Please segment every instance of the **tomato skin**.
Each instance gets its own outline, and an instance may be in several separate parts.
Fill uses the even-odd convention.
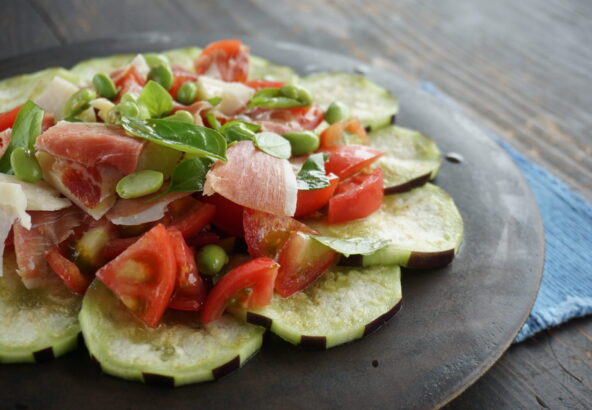
[[[177,97],[177,93],[180,87],[186,82],[194,82],[198,80],[198,75],[192,72],[186,70],[181,67],[177,66],[173,66],[172,68],[174,79],[171,87],[168,91],[175,100]]]
[[[216,193],[210,196],[203,196],[202,200],[207,203],[214,205],[216,210],[211,223],[226,233],[232,236],[244,236],[243,221],[243,213],[244,207],[229,200]]]
[[[174,289],[176,281],[177,264],[172,240],[166,228],[159,223],[113,260],[104,266],[96,273],[96,277],[100,280],[140,319],[150,326],[155,327],[159,322],[167,306]]]
[[[284,86],[283,82],[272,81],[260,80],[253,80],[251,81],[246,81],[244,84],[258,91],[262,89],[269,88],[280,88]]]
[[[322,150],[330,155],[325,165],[325,169],[327,173],[334,173],[342,180],[352,176],[363,169],[370,165],[385,153],[380,150],[372,147],[361,145],[347,145],[343,146],[338,146]]]
[[[288,216],[278,216],[263,212],[245,208],[244,212],[243,221],[245,233],[244,237],[248,247],[249,254],[254,257],[261,257],[276,258],[280,250],[292,232],[297,231],[312,234],[318,233],[306,225]]]
[[[339,179],[335,174],[329,174],[329,186],[321,189],[313,190],[298,190],[297,205],[294,217],[298,218],[309,214],[325,206],[333,195],[338,185]]]
[[[64,282],[73,292],[83,296],[91,282],[89,278],[81,273],[79,269],[76,265],[61,254],[59,248],[55,246],[45,253],[45,258],[52,269]]]
[[[216,211],[216,207],[212,204],[199,201],[191,197],[184,197],[169,204],[168,211],[162,221],[167,227],[173,226],[179,230],[186,239],[198,234],[204,227],[210,223]]]
[[[201,319],[203,324],[207,324],[220,318],[228,305],[234,299],[239,299],[243,308],[248,308],[261,307],[270,303],[273,295],[274,284],[278,271],[279,265],[271,258],[257,258],[238,266],[221,278],[211,290],[206,299],[201,314]]]
[[[9,128],[12,128],[16,119],[17,115],[23,105],[19,105],[11,110],[3,113],[0,113],[0,131],[3,131]]]
[[[382,169],[376,169],[370,174],[360,174],[353,177],[340,183],[333,197],[329,200],[327,221],[332,224],[342,223],[368,216],[380,208],[384,194]]]
[[[240,40],[234,39],[227,39],[211,43],[207,46],[203,50],[196,60],[195,65],[197,74],[202,75],[206,75],[226,81],[231,82],[243,82],[247,80],[248,76],[248,67],[249,47],[244,45]]]
[[[185,310],[196,311],[200,309],[206,296],[206,287],[199,273],[195,260],[195,256],[193,250],[187,246],[182,234],[179,230],[174,228],[168,228],[168,232],[172,240],[177,266],[177,276],[175,289],[167,307],[179,310]]]
[[[307,235],[296,231],[291,233],[281,250],[279,254],[278,262],[280,266],[275,284],[275,289],[278,294],[283,297],[287,297],[295,293],[304,289],[317,279],[332,266],[339,256],[336,252]]]
[[[332,124],[321,133],[320,140],[320,148],[323,149],[344,145],[343,137],[345,133],[355,134],[360,144],[369,145],[369,139],[366,132],[361,122],[357,118],[353,117],[348,119]]]

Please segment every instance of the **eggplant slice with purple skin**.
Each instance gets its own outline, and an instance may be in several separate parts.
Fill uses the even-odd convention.
[[[452,198],[442,189],[430,183],[406,192],[385,196],[381,207],[368,217],[336,225],[332,225],[319,221],[308,221],[308,225],[319,231],[321,235],[342,238],[362,237],[388,240],[390,244],[370,255],[355,255],[342,261],[340,264],[369,266],[384,265],[397,265],[414,269],[429,269],[442,267],[450,263],[460,248],[464,232],[463,220]]]
[[[384,151],[384,155],[378,159],[374,166],[383,170],[384,188],[386,195],[408,191],[416,187],[423,185],[436,177],[441,165],[441,153],[436,144],[428,137],[417,131],[393,125],[381,128],[370,133],[371,145]]]
[[[250,323],[265,327],[283,339],[295,345],[317,349],[326,349],[361,338],[375,330],[398,311],[401,305],[400,267],[396,266],[383,266],[369,268],[333,267],[311,286],[286,298],[274,295],[271,304],[262,308],[245,310],[234,309],[232,313]]]
[[[29,290],[25,288],[20,278],[16,272],[16,258],[13,251],[7,251],[4,255],[4,264],[3,275],[0,279],[0,363],[31,362],[42,362],[57,357],[77,347],[80,328],[77,318],[81,303],[81,297],[74,294],[56,277],[55,286]]]
[[[195,312],[167,311],[158,327],[151,328],[133,316],[131,312],[99,281],[95,280],[85,295],[79,318],[85,343],[93,361],[107,374],[131,380],[175,386],[217,379],[241,366],[258,351],[262,343],[265,330],[261,327],[245,323],[227,314],[220,319],[205,326],[200,323],[198,316]]]

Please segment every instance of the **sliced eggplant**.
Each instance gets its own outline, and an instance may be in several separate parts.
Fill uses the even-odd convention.
[[[195,70],[194,65],[195,60],[202,50],[197,47],[188,47],[182,48],[174,49],[162,52],[163,55],[167,57],[171,65],[177,65],[185,69],[193,72]]]
[[[88,290],[83,300],[83,306],[79,317],[85,342],[91,356],[105,373],[122,378],[150,383],[154,382],[177,386],[216,379],[227,373],[240,367],[260,349],[264,328],[244,323],[228,314],[206,326],[201,325],[195,312],[168,311],[158,327],[152,329],[134,317],[112,293],[108,288],[95,280]]]
[[[56,281],[55,287],[31,290],[25,288],[16,272],[16,260],[14,252],[5,252],[4,259],[4,273],[0,280],[0,338],[0,363],[23,362],[38,362],[57,357],[75,348],[80,330],[77,316],[80,309],[81,298],[73,293],[60,281]]]
[[[306,88],[313,94],[314,102],[324,110],[334,101],[340,101],[350,107],[352,116],[357,117],[368,130],[375,130],[392,123],[399,110],[399,104],[395,97],[388,91],[382,88],[362,75],[348,73],[328,72],[310,75],[300,80],[300,84]]]
[[[293,83],[297,81],[299,77],[293,69],[289,67],[274,64],[267,60],[256,56],[249,56],[249,71],[248,76],[249,80],[257,80],[276,81],[286,83]]]
[[[251,323],[266,327],[283,339],[295,345],[318,349],[326,349],[361,338],[376,329],[399,310],[401,299],[400,270],[398,266],[382,266],[362,269],[346,267],[334,267],[327,272],[316,282],[304,290],[285,298],[274,295],[271,304],[265,307],[251,310],[233,310],[234,314]]]
[[[393,264],[416,269],[425,269],[441,267],[451,262],[459,248],[463,237],[463,220],[453,200],[445,191],[430,183],[407,192],[385,196],[381,208],[366,218],[336,225],[332,225],[319,221],[308,221],[310,226],[319,231],[321,235],[346,238],[353,237],[365,237],[389,240],[391,244],[373,254],[348,258],[344,261],[349,264],[368,266]]]
[[[441,153],[437,146],[431,139],[417,131],[393,125],[378,129],[369,134],[372,145],[386,152],[374,165],[382,169],[384,180],[385,194],[390,194],[407,191],[411,189],[422,185],[436,177],[441,164]]]

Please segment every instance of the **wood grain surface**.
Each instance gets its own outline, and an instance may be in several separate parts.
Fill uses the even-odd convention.
[[[0,0],[0,59],[50,46],[127,33],[146,31],[182,32],[223,32],[230,36],[246,35],[314,46],[350,55],[377,67],[389,69],[413,82],[429,81],[455,100],[466,113],[502,136],[525,154],[557,175],[588,199],[592,200],[592,9],[592,2],[583,0],[500,0],[496,1],[452,0],[295,1],[233,0],[204,1],[188,0],[108,0],[100,1]],[[453,409],[592,408],[592,318],[576,320],[512,347],[490,371],[447,407]]]

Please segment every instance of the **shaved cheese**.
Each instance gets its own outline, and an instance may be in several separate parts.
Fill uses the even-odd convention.
[[[216,97],[220,97],[222,102],[215,108],[225,115],[233,115],[241,108],[245,106],[251,99],[255,92],[253,89],[241,83],[235,82],[228,82],[204,76],[200,76],[198,80],[198,99],[205,100]]]
[[[31,229],[31,220],[30,215],[26,213],[27,205],[27,197],[26,197],[22,187],[18,184],[4,182],[0,182],[0,208],[10,214],[16,215],[19,218],[21,225],[27,229]]]
[[[138,74],[144,79],[147,79],[150,69],[143,55],[139,54],[130,62],[130,66],[133,66]]]
[[[7,183],[20,185],[26,198],[26,210],[31,211],[53,211],[62,209],[71,206],[71,202],[68,199],[60,197],[60,193],[55,189],[45,182],[29,183],[20,180],[14,176],[0,173],[0,183]]]
[[[47,112],[51,113],[56,120],[61,120],[64,116],[64,112],[65,104],[71,96],[80,89],[68,81],[56,76],[50,82],[43,93],[34,102]]]
[[[88,123],[96,122],[96,115],[93,107],[89,107],[89,108],[80,113],[78,116],[79,119],[84,122],[90,122]]]
[[[0,277],[4,276],[3,275],[3,254],[5,246],[5,242],[7,237],[10,232],[11,228],[17,217],[16,215],[0,207]]]
[[[119,199],[106,216],[113,224],[120,225],[137,225],[160,220],[164,215],[169,204],[176,200],[191,194],[190,192],[178,192],[169,194],[159,200],[152,202],[147,202],[146,198],[128,199]]]

